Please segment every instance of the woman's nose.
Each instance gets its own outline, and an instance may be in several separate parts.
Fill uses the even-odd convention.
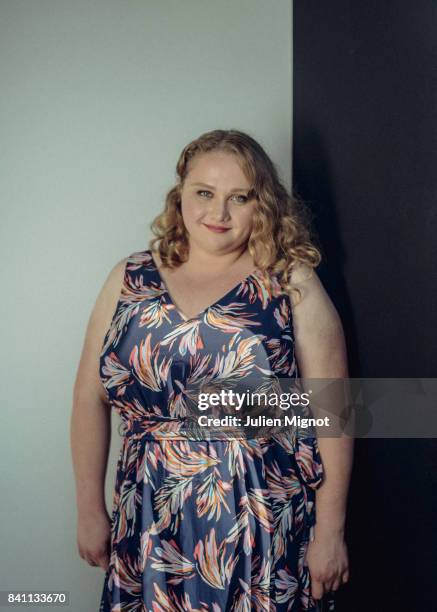
[[[211,213],[214,218],[220,221],[226,220],[229,216],[229,210],[228,201],[224,198],[214,198],[211,202],[212,208]]]

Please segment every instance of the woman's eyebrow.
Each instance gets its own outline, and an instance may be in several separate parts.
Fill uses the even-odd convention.
[[[195,182],[190,184],[193,186],[202,186],[212,190],[216,189],[212,186],[202,182]],[[231,192],[236,191],[247,191],[250,189],[246,187],[247,188],[235,188],[230,190]]]

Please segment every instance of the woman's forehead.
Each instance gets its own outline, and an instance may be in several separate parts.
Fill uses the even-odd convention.
[[[190,160],[188,167],[187,178],[189,182],[202,181],[207,182],[208,176],[210,181],[219,180],[227,180],[238,183],[235,187],[242,187],[246,188],[250,186],[250,181],[245,170],[244,160],[240,158],[235,154],[223,151],[212,151],[205,153],[200,153]]]

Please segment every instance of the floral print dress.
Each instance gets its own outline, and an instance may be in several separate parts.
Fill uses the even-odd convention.
[[[275,275],[270,290],[257,270],[197,316],[187,319],[175,306],[149,250],[134,252],[127,260],[121,294],[100,355],[100,375],[110,406],[120,415],[123,438],[118,460],[112,510],[110,563],[105,576],[99,612],[188,612],[257,611],[288,612],[317,610],[310,592],[310,575],[304,559],[315,521],[315,490],[322,481],[324,473],[316,437],[226,438],[190,439],[184,431],[188,386],[200,381],[247,380],[269,374],[282,378],[299,377],[295,356],[290,298],[282,291]]]

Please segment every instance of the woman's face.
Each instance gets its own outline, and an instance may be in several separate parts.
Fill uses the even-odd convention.
[[[202,249],[211,253],[227,253],[244,246],[247,242],[251,232],[256,201],[255,197],[248,196],[250,185],[235,155],[219,151],[199,154],[191,160],[188,173],[185,179],[181,195],[181,209],[184,223],[189,235],[190,244],[194,243]]]

